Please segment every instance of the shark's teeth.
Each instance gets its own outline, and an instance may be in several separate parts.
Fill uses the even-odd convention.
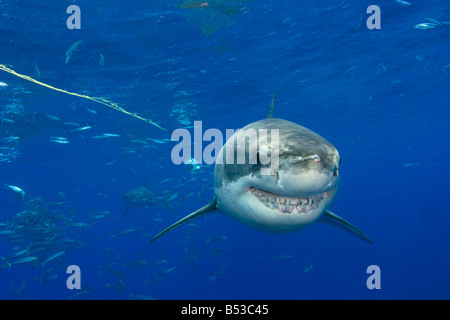
[[[318,208],[321,202],[324,198],[329,196],[326,192],[316,195],[312,197],[301,197],[295,198],[291,197],[287,197],[275,194],[255,188],[250,188],[250,193],[254,195],[260,202],[270,209],[279,211],[282,214],[305,214],[309,212]]]

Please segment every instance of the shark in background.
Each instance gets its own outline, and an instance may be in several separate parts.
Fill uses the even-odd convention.
[[[144,181],[142,186],[134,188],[130,190],[123,195],[123,199],[128,203],[128,207],[124,210],[123,215],[127,214],[130,209],[137,206],[142,207],[147,207],[155,203],[156,199],[155,194],[146,187],[146,182]]]
[[[336,194],[340,182],[339,171],[341,159],[338,151],[332,144],[316,133],[302,126],[286,120],[273,118],[274,94],[268,119],[257,121],[249,124],[230,137],[217,156],[214,173],[214,197],[208,204],[171,225],[156,235],[150,243],[174,229],[196,218],[217,210],[252,228],[271,233],[285,233],[299,230],[315,222],[327,223],[342,229],[369,243],[373,243],[370,238],[349,222],[328,210]],[[256,139],[247,139],[246,132],[250,128],[260,133],[259,129],[278,130],[279,135],[278,150],[272,150],[268,139],[262,139],[260,134]],[[262,174],[262,169],[268,169],[267,165],[260,162],[260,153],[263,149],[278,153],[278,164],[271,174]],[[256,163],[237,164],[237,161],[222,161],[218,163],[217,159],[225,159],[225,155],[231,153],[231,158],[236,160],[239,152],[245,152],[245,159],[250,159],[249,150],[257,150]]]
[[[153,193],[152,191],[147,188],[145,180],[141,186],[137,187],[130,190],[123,195],[123,198],[128,204],[127,208],[124,210],[123,215],[127,214],[132,207],[144,207],[146,208],[154,204],[161,204],[172,210],[174,210],[173,206],[169,202],[170,199],[167,199],[166,196]]]

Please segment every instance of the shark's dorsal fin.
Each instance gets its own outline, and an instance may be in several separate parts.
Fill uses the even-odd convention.
[[[271,103],[270,107],[269,112],[268,118],[270,119],[273,118],[274,103],[275,101],[276,96],[276,92],[274,92]]]
[[[371,244],[373,243],[371,239],[361,231],[350,223],[344,219],[335,214],[328,210],[323,214],[318,221],[319,222],[330,224],[346,231],[350,233]]]
[[[182,225],[204,214],[208,213],[217,209],[217,200],[215,196],[214,195],[214,199],[209,203],[205,206],[192,213],[176,222],[174,224],[163,230],[159,233],[151,240],[150,239],[150,243],[169,232]]]

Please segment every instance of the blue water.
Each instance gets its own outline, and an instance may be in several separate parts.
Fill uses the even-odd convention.
[[[52,86],[70,92],[103,98],[164,127],[167,131],[96,102],[53,90],[0,71],[0,116],[8,120],[0,120],[0,222],[9,225],[37,198],[48,206],[37,215],[54,215],[35,261],[8,266],[3,262],[0,266],[0,299],[449,299],[450,278],[448,196],[450,141],[450,2],[434,0],[410,1],[410,6],[391,0],[296,1],[208,0],[198,2],[177,0],[129,1],[76,1],[81,10],[81,30],[68,30],[66,9],[72,2],[2,0],[0,4],[0,64]],[[342,157],[340,189],[331,210],[356,225],[374,241],[372,245],[331,226],[317,223],[295,233],[275,235],[253,230],[221,214],[211,214],[178,229],[149,245],[149,240],[162,229],[209,202],[213,196],[213,166],[204,165],[196,172],[171,162],[171,149],[177,144],[166,140],[176,128],[192,128],[194,121],[202,121],[203,128],[236,129],[266,117],[273,92],[277,92],[274,115],[310,128],[334,144]],[[170,197],[171,208],[159,204],[134,208],[122,215],[127,205],[121,195],[145,182],[150,191]],[[31,245],[32,237],[42,232],[31,227],[12,242],[11,235],[0,235],[0,256],[6,259]],[[381,29],[368,30],[366,8],[373,3],[381,8]],[[78,265],[81,271],[81,290],[66,287],[68,265]],[[381,289],[368,289],[366,284],[369,265],[379,265]],[[27,193],[23,201],[7,190],[5,184],[19,187]],[[68,61],[66,51],[81,40]],[[43,265],[44,260],[61,250],[65,252]],[[107,210],[106,216],[92,220],[93,214]],[[126,229],[134,229],[126,236],[112,237]],[[92,138],[106,133],[118,135],[106,138]],[[421,23],[428,23],[428,29],[414,28]],[[82,131],[72,130],[87,126],[92,127]],[[55,143],[51,137],[64,137]]]

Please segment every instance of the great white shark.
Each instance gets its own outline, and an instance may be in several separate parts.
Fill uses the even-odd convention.
[[[128,203],[128,207],[124,210],[123,215],[125,215],[132,208],[137,206],[146,207],[151,205],[155,203],[157,199],[154,193],[149,190],[146,186],[146,182],[144,181],[142,186],[134,188],[130,190],[123,195],[123,199]]]
[[[214,197],[211,202],[158,233],[150,242],[154,241],[174,229],[198,217],[217,210],[252,228],[272,233],[286,233],[301,229],[315,222],[331,224],[352,234],[367,242],[372,243],[369,237],[349,222],[328,210],[336,194],[340,182],[339,169],[341,159],[338,151],[332,144],[316,133],[300,125],[286,120],[273,118],[274,96],[268,118],[251,123],[235,133],[228,140],[217,155],[214,172]],[[260,134],[256,140],[250,141],[246,135],[248,128],[260,133],[259,129],[278,130],[278,164],[271,174],[262,174],[262,169],[268,169],[268,165],[260,162],[259,151],[270,150],[270,139],[262,139]],[[216,161],[225,158],[228,152],[235,161],[239,152],[245,152],[245,159],[250,159],[250,150],[257,150],[256,163],[232,161]]]
[[[123,198],[128,204],[127,208],[123,211],[123,215],[127,214],[132,207],[144,207],[146,208],[154,204],[163,205],[171,210],[175,210],[171,203],[169,203],[170,199],[167,198],[167,192],[163,192],[159,194],[156,194],[149,190],[146,185],[145,179],[142,186],[137,187],[130,190],[123,195]]]

